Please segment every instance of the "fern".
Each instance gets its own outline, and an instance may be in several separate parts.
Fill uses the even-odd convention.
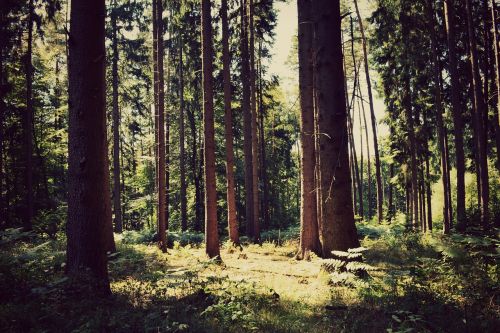
[[[326,259],[322,261],[322,263],[321,268],[326,271],[330,273],[333,272],[340,272],[345,271],[346,262],[343,261],[338,259]]]

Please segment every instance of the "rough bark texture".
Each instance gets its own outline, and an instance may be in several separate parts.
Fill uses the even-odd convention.
[[[120,118],[118,90],[118,85],[119,81],[118,74],[118,64],[119,56],[118,51],[117,30],[116,13],[113,11],[111,15],[112,37],[112,49],[113,53],[112,64],[112,120],[113,142],[113,197],[114,219],[115,231],[121,234],[123,225],[122,220],[121,197],[121,190],[120,181],[121,177],[120,162],[120,141],[119,130]],[[116,10],[116,2],[114,2],[115,8]]]
[[[109,245],[108,240],[112,225],[110,195],[106,125],[105,46],[105,0],[73,0],[71,8],[71,25],[69,49],[69,113],[68,208],[67,239],[67,269],[70,274],[76,276],[87,275],[87,268],[95,279],[97,288],[105,292],[109,292],[106,249]]]
[[[180,176],[180,199],[181,221],[181,230],[186,232],[187,228],[187,206],[186,185],[185,162],[185,137],[184,114],[184,84],[183,61],[183,41],[181,37],[180,42],[180,48],[179,52],[180,56],[179,65],[180,95],[180,99],[179,132],[179,156],[180,160],[179,164]]]
[[[496,99],[497,103],[494,109],[494,123],[496,146],[497,164],[497,168],[500,172],[500,121],[499,117],[500,109],[500,55],[497,24],[498,24],[496,12],[496,6],[494,1],[491,1],[490,10],[491,8],[491,15],[492,37],[494,54],[495,66],[495,84],[497,89],[496,94]]]
[[[355,224],[352,204],[351,181],[348,154],[347,119],[344,87],[343,83],[344,77],[342,62],[340,0],[316,0],[313,5],[313,16],[316,24],[315,45],[316,54],[315,71],[315,84],[318,112],[319,135],[320,175],[321,188],[320,203],[322,210],[322,218],[319,228],[323,257],[330,257],[332,250],[345,250],[359,246]]]
[[[227,13],[227,0],[222,0],[221,12],[222,28],[223,75],[224,99],[224,112],[225,132],[226,164],[226,183],[227,213],[229,237],[234,244],[239,244],[239,233],[236,212],[235,183],[234,174],[234,156],[232,124],[231,95],[230,66],[229,39],[229,31]]]
[[[153,0],[154,15],[153,18],[156,23],[156,32],[157,50],[156,54],[157,74],[157,106],[155,110],[155,120],[157,132],[156,158],[157,162],[157,185],[158,195],[157,206],[157,220],[158,246],[164,253],[167,249],[166,232],[166,177],[165,172],[166,168],[165,149],[165,132],[164,101],[164,85],[163,62],[163,35],[162,12],[163,14],[162,2]]]
[[[253,238],[255,234],[254,227],[254,209],[253,200],[254,196],[253,179],[252,130],[252,117],[250,99],[250,83],[249,85],[250,72],[248,46],[248,39],[246,23],[247,0],[242,0],[241,13],[241,55],[242,96],[243,124],[244,139],[243,146],[245,173],[245,208],[246,232],[248,237]]]
[[[257,95],[256,86],[255,53],[254,20],[254,4],[253,0],[248,0],[248,20],[249,42],[249,52],[250,69],[249,74],[251,99],[250,97],[251,120],[252,142],[252,164],[253,210],[253,242],[260,242],[259,207],[259,181],[258,176],[259,154],[259,150],[257,128],[257,114],[256,93]]]
[[[444,4],[445,18],[447,32],[448,56],[449,70],[451,86],[451,104],[454,129],[454,142],[456,154],[457,184],[457,197],[456,201],[457,207],[457,227],[464,226],[466,222],[465,207],[465,161],[464,150],[463,127],[463,119],[462,115],[459,91],[460,87],[456,48],[455,27],[454,0],[445,0]]]
[[[471,0],[466,0],[467,23],[470,55],[474,94],[474,99],[476,107],[476,111],[474,116],[476,120],[476,134],[478,141],[478,152],[479,158],[478,169],[481,180],[481,223],[483,227],[487,227],[489,220],[489,194],[488,171],[486,131],[485,132],[483,118],[485,113],[487,113],[487,108],[484,102],[481,77],[479,72],[476,40],[472,15],[472,5]]]
[[[202,0],[202,47],[203,101],[204,138],[205,146],[204,152],[205,170],[205,231],[206,253],[210,258],[220,256],[217,222],[217,201],[216,186],[215,163],[214,117],[213,98],[213,65],[212,60],[213,54],[211,16],[210,11],[210,0]]]
[[[362,39],[362,44],[364,59],[364,63],[367,87],[368,94],[372,127],[374,148],[377,190],[377,212],[378,222],[381,223],[383,219],[383,203],[384,199],[383,194],[383,188],[381,170],[380,157],[378,144],[377,131],[377,123],[375,115],[369,70],[368,58],[367,45],[362,18],[359,10],[357,0],[354,0],[355,7],[358,20],[360,26],[360,30]]]
[[[301,191],[300,214],[301,227],[300,240],[300,246],[298,257],[307,260],[311,251],[317,254],[321,254],[321,250],[319,241],[315,186],[315,153],[314,132],[313,65],[313,25],[311,12],[312,6],[312,0],[297,0],[298,16],[298,45],[299,67],[299,82],[301,114],[300,131],[301,155]]]

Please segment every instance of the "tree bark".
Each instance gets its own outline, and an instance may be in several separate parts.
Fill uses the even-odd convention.
[[[111,14],[112,38],[112,49],[113,53],[112,62],[112,107],[113,155],[113,200],[115,224],[115,231],[121,234],[123,225],[122,218],[121,195],[121,190],[120,181],[121,177],[120,162],[120,137],[119,130],[120,118],[118,90],[119,79],[118,74],[118,62],[119,58],[118,49],[117,31],[116,6],[116,1],[113,1],[113,10]]]
[[[25,173],[24,178],[25,184],[25,203],[23,221],[23,228],[28,231],[32,229],[32,222],[34,211],[34,200],[33,177],[33,119],[34,115],[33,100],[33,91],[32,87],[33,83],[33,72],[32,55],[33,33],[34,7],[33,0],[29,0],[28,6],[27,31],[28,29],[27,49],[25,61],[26,87],[26,110],[23,119],[23,138],[25,161]]]
[[[262,200],[261,204],[263,224],[263,228],[269,228],[270,224],[269,199],[269,182],[267,172],[266,144],[265,139],[264,113],[263,90],[263,78],[261,58],[262,56],[262,43],[260,40],[259,45],[259,62],[258,66],[259,70],[259,116],[259,124],[260,128],[259,133],[260,153],[261,171],[260,175],[262,183]]]
[[[69,48],[69,92],[68,203],[67,246],[67,270],[69,274],[78,277],[87,275],[88,269],[94,278],[96,290],[110,294],[107,266],[107,251],[109,247],[109,233],[112,237],[111,205],[110,198],[106,120],[105,49],[105,0],[73,0],[71,8],[71,26]]]
[[[373,100],[369,70],[368,55],[367,49],[367,45],[362,18],[359,10],[357,0],[354,0],[355,8],[359,23],[362,40],[362,44],[364,59],[364,63],[368,94],[372,127],[374,148],[376,176],[377,190],[377,214],[378,222],[382,224],[383,218],[383,202],[384,202],[380,158],[377,134],[377,122],[374,109]]]
[[[469,48],[473,83],[474,99],[476,110],[474,117],[476,120],[476,134],[478,142],[478,148],[479,162],[478,167],[481,183],[481,224],[485,229],[489,223],[489,199],[488,166],[486,140],[486,133],[484,127],[483,117],[487,110],[484,100],[482,88],[482,83],[479,71],[476,40],[472,16],[472,5],[471,0],[466,0],[467,25],[468,29]]]
[[[496,12],[496,6],[494,1],[491,1],[491,18],[492,34],[495,65],[495,82],[497,90],[496,93],[496,99],[497,103],[494,109],[494,122],[495,134],[496,146],[497,168],[500,172],[500,121],[499,117],[500,109],[500,55],[498,33],[497,24],[498,24]]]
[[[162,17],[163,9],[161,0],[153,0],[154,15],[153,20],[156,24],[156,32],[157,50],[156,54],[157,74],[157,106],[155,110],[155,120],[157,132],[156,158],[157,162],[157,194],[158,198],[157,203],[157,219],[158,247],[165,253],[167,249],[166,230],[166,176],[165,172],[166,168],[165,149],[165,132],[164,101],[163,53],[163,30]]]
[[[250,69],[249,73],[250,85],[250,98],[251,120],[252,142],[252,165],[253,207],[253,240],[256,244],[260,241],[259,208],[259,181],[258,177],[259,153],[257,126],[256,84],[255,65],[254,16],[254,0],[248,0],[248,19],[249,41],[249,52]]]
[[[343,82],[344,76],[342,60],[340,1],[318,0],[313,3],[313,15],[316,26],[314,45],[316,51],[315,74],[315,88],[317,92],[317,105],[318,109],[320,170],[322,218],[319,229],[323,257],[331,257],[331,250],[345,250],[359,246],[352,205],[351,178],[348,155],[347,118],[344,87]]]
[[[438,145],[440,152],[440,161],[444,200],[443,215],[443,233],[447,234],[450,232],[451,220],[453,217],[449,215],[451,202],[448,202],[449,172],[447,165],[446,154],[443,119],[443,108],[441,84],[441,69],[439,61],[439,57],[437,52],[436,29],[436,25],[432,0],[428,0],[426,6],[427,15],[430,23],[429,33],[431,44],[432,61],[433,65],[434,95],[435,99]],[[426,163],[427,172],[429,172],[429,162],[427,158]],[[431,215],[429,218],[430,222],[429,227],[432,231],[432,226]]]
[[[252,116],[250,96],[251,95],[250,80],[250,70],[248,44],[248,39],[246,19],[247,15],[247,0],[242,0],[241,11],[241,57],[242,95],[243,125],[244,139],[243,146],[245,170],[245,206],[246,232],[248,237],[253,239],[255,235],[254,222],[254,214],[255,214],[253,202],[254,202],[253,170],[252,129]]]
[[[229,238],[233,244],[239,244],[239,234],[236,210],[235,185],[234,172],[234,157],[232,120],[231,99],[230,57],[229,48],[229,31],[227,13],[228,9],[227,0],[222,0],[221,10],[222,30],[223,71],[224,105],[225,138],[226,158],[226,179],[227,211]]]
[[[454,142],[456,153],[457,185],[457,228],[462,229],[465,225],[466,221],[465,206],[465,158],[464,153],[463,122],[462,111],[460,100],[460,79],[458,69],[458,61],[456,49],[455,24],[454,0],[445,0],[444,4],[445,20],[446,24],[449,64],[449,70],[451,86],[451,104],[454,129]]]
[[[300,248],[296,258],[303,259],[310,259],[310,252],[321,255],[321,249],[319,241],[315,186],[315,146],[314,139],[315,135],[314,126],[314,107],[313,46],[312,0],[297,0],[298,18],[298,40],[299,74],[300,106],[301,110],[300,116],[301,120],[300,125],[301,161],[301,178],[300,176],[301,186],[300,217],[301,224],[300,241]]]
[[[183,61],[183,39],[181,35],[180,39],[179,54],[180,58],[179,61],[179,65],[180,103],[179,128],[179,143],[180,147],[179,152],[179,156],[180,160],[179,164],[180,174],[180,199],[181,221],[181,230],[186,232],[187,228],[187,207],[186,186],[185,163],[185,137],[184,114],[184,84]]]
[[[212,36],[211,15],[210,0],[202,0],[201,4],[202,24],[202,58],[203,90],[203,96],[204,146],[205,176],[205,231],[206,253],[211,259],[220,255],[219,244],[217,220],[217,199],[216,186],[215,163],[214,117],[213,98],[213,55]]]

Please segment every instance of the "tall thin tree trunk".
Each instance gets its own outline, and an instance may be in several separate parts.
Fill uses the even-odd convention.
[[[119,57],[118,50],[116,9],[116,1],[113,1],[113,10],[111,14],[112,38],[112,49],[113,53],[112,60],[112,119],[113,141],[113,200],[115,224],[115,230],[117,233],[121,233],[123,229],[121,199],[121,191],[120,180],[121,176],[120,163],[120,136],[119,132],[120,116],[118,94],[118,85],[119,81],[118,74],[118,63]]]
[[[252,165],[253,207],[253,241],[256,243],[260,241],[259,208],[259,181],[258,177],[259,153],[257,126],[257,112],[256,97],[257,93],[256,88],[255,53],[254,21],[254,0],[248,0],[248,20],[249,42],[249,52],[250,69],[249,73],[250,87],[250,101],[251,117],[252,145]]]
[[[431,186],[430,171],[429,152],[427,152],[425,159],[425,166],[426,170],[425,181],[426,190],[427,208],[427,223],[426,228],[428,231],[432,231],[433,222],[432,217],[432,191]],[[445,195],[446,197],[446,193],[444,193]]]
[[[443,111],[441,83],[441,70],[437,51],[436,30],[436,26],[434,13],[434,9],[432,4],[432,0],[428,0],[426,6],[427,15],[431,25],[429,29],[429,33],[431,41],[431,46],[434,80],[434,97],[435,99],[438,145],[440,152],[441,173],[444,197],[443,218],[443,231],[446,235],[450,230],[452,216],[449,215],[449,207],[451,203],[448,200],[448,195],[449,171],[447,167],[446,152],[444,133],[443,116],[442,118]],[[429,162],[427,156],[426,165],[427,173],[429,173]],[[432,223],[431,216],[429,216],[429,229],[432,229]],[[427,182],[430,182],[428,174],[427,176]],[[427,194],[430,198],[430,193]]]
[[[301,223],[300,246],[299,252],[296,256],[300,259],[309,259],[311,251],[317,254],[321,253],[319,239],[317,214],[316,205],[317,207],[315,188],[315,157],[314,128],[314,107],[313,46],[312,0],[297,0],[298,18],[298,45],[299,67],[299,82],[301,114],[300,130],[301,158],[301,185],[300,218]]]
[[[161,0],[153,0],[154,9],[156,9],[154,19],[156,23],[157,57],[156,62],[158,71],[157,76],[158,80],[157,85],[158,92],[157,103],[157,107],[155,110],[155,119],[157,132],[157,145],[156,149],[157,169],[157,188],[158,192],[157,209],[158,247],[165,253],[167,249],[166,230],[166,177],[165,172],[166,168],[165,149],[165,125],[164,102],[164,84],[163,61],[163,27],[162,18],[163,8]]]
[[[451,87],[451,102],[454,130],[454,142],[456,154],[457,184],[457,228],[462,229],[465,225],[466,221],[465,206],[465,164],[462,111],[460,99],[460,78],[458,70],[458,61],[456,49],[457,41],[455,35],[455,17],[454,0],[445,0],[444,4],[445,20],[446,24],[449,64],[449,68]]]
[[[187,205],[186,186],[185,163],[185,137],[184,114],[184,84],[183,61],[183,39],[181,35],[180,39],[179,54],[179,71],[180,99],[179,132],[179,154],[180,162],[179,160],[180,182],[180,200],[181,222],[181,230],[186,232],[187,228]]]
[[[474,116],[476,120],[477,135],[479,146],[479,172],[481,179],[481,199],[482,203],[481,208],[481,224],[485,229],[489,223],[489,197],[488,168],[486,140],[486,133],[484,127],[483,116],[487,111],[483,95],[481,79],[479,72],[476,40],[472,16],[472,5],[471,0],[466,0],[466,6],[468,33],[470,57],[472,68],[471,67],[472,73],[474,93],[474,99],[476,107],[476,111]]]
[[[497,23],[498,24],[496,13],[496,8],[495,1],[491,1],[491,20],[493,43],[494,47],[493,48],[495,56],[494,55],[495,63],[495,82],[497,90],[496,93],[496,102],[497,100],[496,108],[494,108],[494,120],[495,136],[496,144],[497,168],[500,172],[500,120],[499,116],[500,110],[500,54]]]
[[[361,110],[363,117],[363,121],[366,140],[367,158],[367,179],[368,191],[367,195],[368,207],[368,219],[372,219],[372,183],[371,162],[370,145],[368,133],[368,129],[365,109],[364,105],[364,101],[361,89],[358,84],[358,92],[361,106]]]
[[[216,185],[215,162],[215,153],[213,93],[213,58],[212,33],[210,0],[202,0],[201,5],[202,19],[202,53],[203,97],[203,111],[204,133],[205,187],[205,232],[206,254],[211,258],[216,257],[220,255],[217,221],[217,200]]]
[[[88,275],[89,270],[94,279],[94,287],[101,292],[110,293],[107,266],[107,251],[109,247],[109,233],[112,237],[111,203],[110,199],[106,119],[105,50],[105,0],[73,0],[71,6],[71,41],[69,45],[69,91],[68,204],[67,247],[67,272],[74,276]]]
[[[27,29],[28,29],[27,49],[25,61],[26,87],[26,110],[23,119],[23,132],[25,163],[25,173],[24,177],[25,185],[24,193],[25,197],[25,203],[23,221],[24,230],[31,230],[34,211],[34,200],[33,177],[33,120],[34,116],[33,99],[33,88],[32,90],[33,78],[32,51],[33,37],[34,4],[33,0],[29,0],[28,7]]]
[[[4,150],[4,125],[5,113],[6,107],[4,101],[4,65],[3,50],[0,49],[0,224],[1,228],[6,227],[7,213],[6,207],[7,207],[6,197],[3,193],[4,189]],[[0,19],[4,20],[2,16]]]
[[[227,0],[222,0],[221,11],[222,29],[223,63],[224,109],[225,134],[226,158],[226,181],[227,203],[227,212],[229,236],[230,239],[233,244],[239,244],[239,233],[237,220],[235,190],[234,167],[233,129],[232,126],[233,122],[232,118],[231,101],[231,89],[230,66],[229,39],[229,31],[227,13],[228,9]]]
[[[322,218],[319,231],[323,257],[331,257],[331,250],[345,250],[359,246],[352,205],[351,182],[348,153],[347,120],[344,85],[343,84],[344,76],[342,59],[340,0],[315,0],[313,6],[313,15],[316,26],[314,45],[316,51],[315,74],[315,84],[318,112],[320,159],[320,170]]]
[[[377,212],[378,222],[382,224],[383,218],[383,202],[384,202],[380,158],[377,134],[377,122],[374,109],[373,100],[369,70],[368,55],[367,49],[367,45],[362,18],[359,10],[357,0],[354,0],[355,8],[359,23],[362,40],[362,44],[364,59],[365,71],[369,101],[370,111],[372,126],[374,148],[376,176],[377,190]]]
[[[241,60],[242,64],[241,68],[242,84],[242,98],[243,124],[244,140],[243,144],[245,171],[245,201],[246,211],[245,215],[246,221],[246,232],[248,237],[253,239],[255,235],[254,220],[254,199],[253,174],[252,127],[252,115],[250,95],[251,95],[250,80],[250,70],[248,44],[247,23],[246,25],[247,0],[242,0],[241,11]]]
[[[266,144],[265,140],[264,111],[264,104],[263,97],[264,93],[263,88],[263,74],[261,58],[262,58],[262,41],[259,41],[259,62],[258,66],[259,70],[259,121],[260,130],[259,132],[260,144],[261,169],[262,193],[262,202],[261,206],[262,208],[263,226],[268,229],[270,225],[269,198],[269,182],[267,172]]]

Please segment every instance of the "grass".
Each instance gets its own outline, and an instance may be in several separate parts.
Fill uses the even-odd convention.
[[[298,242],[290,236],[273,240],[270,232],[269,241],[260,245],[244,245],[242,251],[226,245],[222,250],[223,265],[207,260],[200,244],[176,241],[167,254],[162,254],[153,244],[141,243],[145,237],[117,236],[118,253],[111,257],[109,267],[113,296],[109,298],[93,297],[83,286],[73,284],[64,277],[64,239],[48,240],[37,238],[24,238],[0,241],[0,332],[46,332],[50,331],[79,332],[408,332],[494,332],[499,325],[498,238],[495,234],[489,237],[424,235],[404,232],[404,228],[362,224],[359,229],[364,238],[361,244],[368,248],[365,261],[379,269],[366,278],[356,280],[353,285],[331,284],[329,274],[321,270],[321,259],[313,257],[311,261],[298,261],[293,258]]]

